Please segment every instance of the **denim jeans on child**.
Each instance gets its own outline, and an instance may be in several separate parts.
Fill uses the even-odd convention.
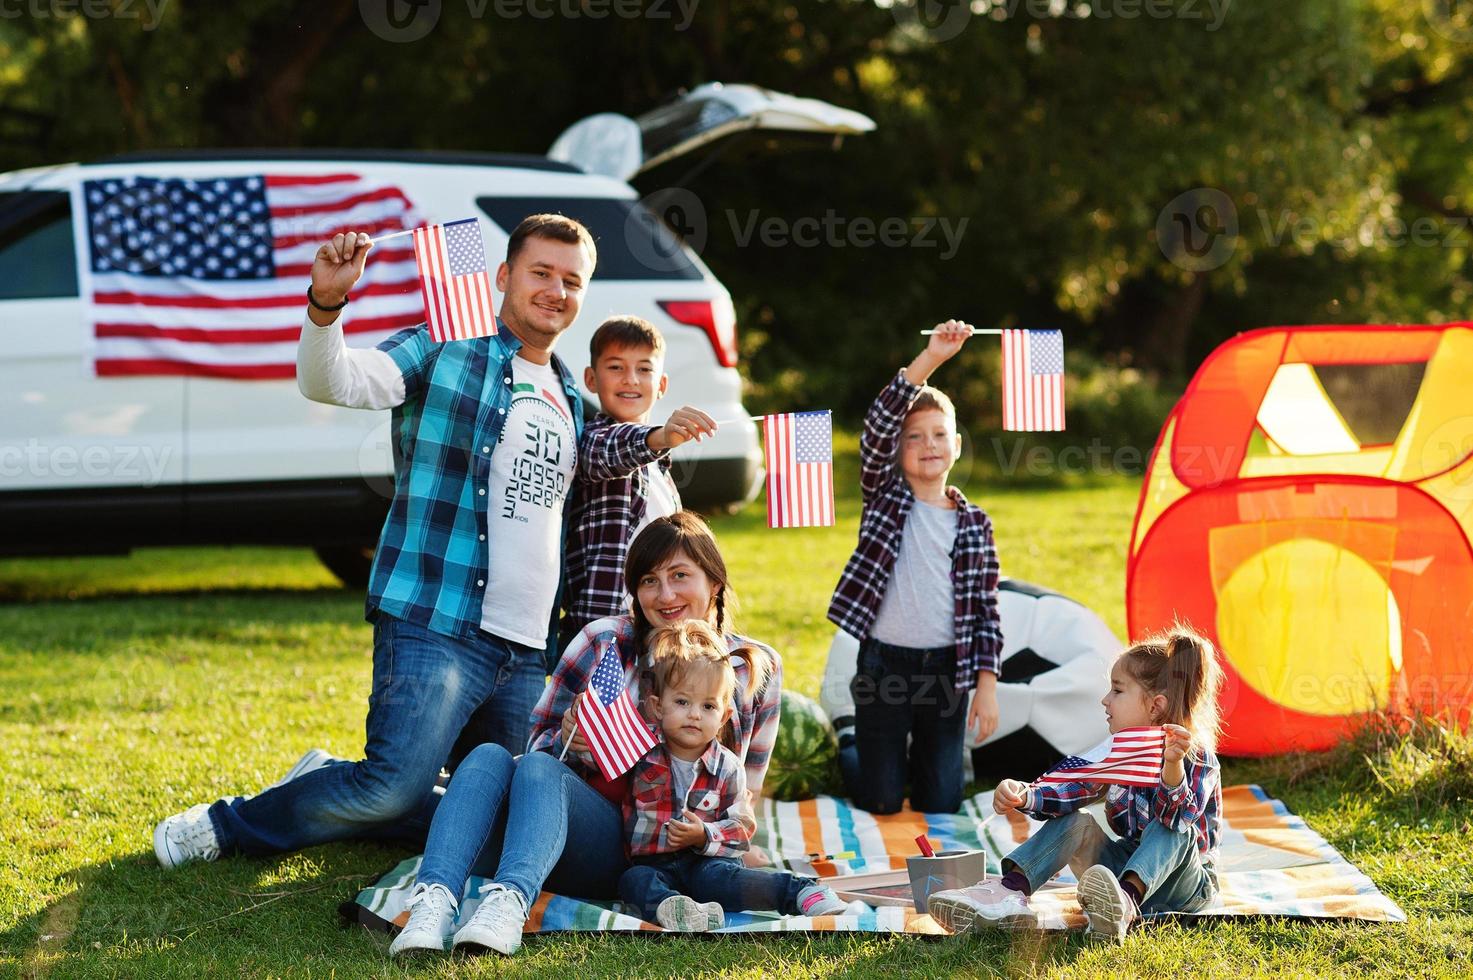
[[[1035,891],[1067,864],[1077,878],[1092,865],[1103,864],[1119,877],[1133,871],[1144,884],[1143,914],[1196,911],[1209,903],[1217,893],[1216,874],[1203,865],[1194,834],[1174,831],[1155,819],[1146,826],[1138,845],[1125,839],[1111,840],[1090,813],[1080,810],[1046,821],[1037,832],[1003,859],[1002,870],[1021,872]]]
[[[741,911],[776,911],[785,914],[799,914],[798,895],[803,888],[815,883],[815,879],[800,877],[790,873],[746,868],[738,858],[708,856],[689,850],[674,853],[638,857],[619,881],[619,898],[639,908],[641,916],[648,921],[656,922],[656,910],[662,901],[676,895],[685,895],[699,902],[718,902],[727,913]]]
[[[374,625],[373,673],[363,761],[336,762],[251,798],[237,797],[218,801],[209,810],[223,853],[271,854],[347,838],[393,838],[422,841],[441,796],[434,789],[439,772],[473,713],[482,720],[481,735],[517,753],[525,749],[531,715],[545,682],[542,652],[484,633],[471,640],[450,637],[380,613]]]
[[[957,691],[954,682],[956,648],[917,649],[891,645],[870,638],[861,642],[856,675],[851,685],[855,706],[855,731],[858,767],[851,771],[848,793],[858,807],[876,813],[896,813],[902,806],[908,776],[912,809],[923,812],[954,813],[960,808],[963,784],[962,757],[967,704],[965,691]]]
[[[415,883],[444,885],[459,899],[470,873],[489,878],[519,892],[530,907],[544,887],[559,894],[606,900],[616,896],[620,876],[629,866],[625,853],[622,817],[619,808],[585,783],[573,770],[549,753],[533,752],[514,760],[501,746],[486,743],[473,751],[456,771],[435,814]]]

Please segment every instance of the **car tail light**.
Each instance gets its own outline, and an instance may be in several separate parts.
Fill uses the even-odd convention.
[[[678,322],[703,329],[707,335],[720,365],[724,367],[735,367],[737,362],[736,323],[734,309],[729,299],[723,297],[716,300],[683,300],[661,301],[657,304],[672,318]]]

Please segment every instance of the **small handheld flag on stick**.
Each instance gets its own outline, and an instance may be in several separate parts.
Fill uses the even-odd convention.
[[[1035,783],[1060,783],[1081,782],[1152,787],[1160,781],[1162,775],[1165,735],[1163,728],[1154,726],[1123,729],[1085,753],[1068,757],[1037,779]]]
[[[772,528],[833,526],[835,522],[833,478],[833,448],[831,411],[820,411],[767,415],[764,420],[764,450],[767,478],[768,527]]]
[[[586,697],[579,700],[578,721],[595,762],[606,781],[613,781],[632,767],[656,742],[655,736],[639,714],[627,690],[624,668],[616,649],[611,645],[602,650],[590,680]]]
[[[429,331],[434,341],[460,340],[493,335],[497,332],[490,281],[479,223],[475,217],[413,229],[413,241]]]
[[[1003,330],[1003,427],[1005,431],[1062,431],[1064,427],[1064,365],[1062,332],[1058,330],[1010,330]]]

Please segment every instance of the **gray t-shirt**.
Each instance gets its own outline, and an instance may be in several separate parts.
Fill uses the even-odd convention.
[[[910,509],[903,532],[899,553],[871,632],[875,639],[894,645],[915,648],[947,647],[955,642],[954,618],[955,612],[954,590],[951,579],[952,557],[957,528],[957,510],[927,504],[917,500]]]
[[[699,760],[688,761],[677,758],[672,754],[670,758],[674,792],[673,799],[678,808],[677,815],[683,813],[691,789],[693,785]]]

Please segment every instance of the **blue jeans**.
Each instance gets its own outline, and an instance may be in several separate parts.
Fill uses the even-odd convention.
[[[618,891],[622,900],[638,907],[643,918],[652,922],[656,921],[656,910],[662,901],[676,895],[685,895],[699,902],[718,902],[725,911],[777,911],[786,914],[799,914],[798,895],[801,890],[817,881],[789,873],[745,868],[739,859],[732,857],[713,857],[686,850],[677,853],[638,857],[620,879]]]
[[[417,883],[443,885],[459,898],[471,873],[486,877],[519,892],[530,908],[544,887],[561,894],[594,899],[616,898],[620,876],[628,866],[620,809],[585,783],[574,771],[547,752],[533,752],[514,760],[501,746],[488,744],[473,750],[454,774],[431,824]]]
[[[483,633],[474,640],[454,638],[381,614],[374,623],[373,673],[363,761],[334,763],[251,798],[236,797],[217,801],[209,810],[223,853],[274,854],[334,840],[360,838],[422,840],[441,796],[434,791],[436,778],[473,713],[483,720],[478,734],[514,751],[523,751],[529,732],[531,715],[545,682],[542,652]]]
[[[947,647],[931,649],[905,648],[866,638],[860,646],[856,676],[850,685],[855,705],[855,764],[841,767],[849,794],[859,808],[883,815],[901,810],[908,776],[912,809],[923,812],[954,813],[960,809],[963,786],[962,758],[967,701],[966,692],[955,689],[955,648]]]
[[[1142,914],[1196,911],[1210,902],[1218,890],[1215,873],[1203,865],[1194,834],[1174,831],[1155,819],[1144,829],[1139,844],[1124,839],[1110,840],[1090,813],[1081,810],[1046,821],[1041,829],[1002,860],[1003,873],[1013,870],[1021,872],[1036,890],[1067,864],[1078,879],[1092,865],[1103,864],[1119,877],[1133,871],[1143,883],[1145,898],[1141,906]]]

